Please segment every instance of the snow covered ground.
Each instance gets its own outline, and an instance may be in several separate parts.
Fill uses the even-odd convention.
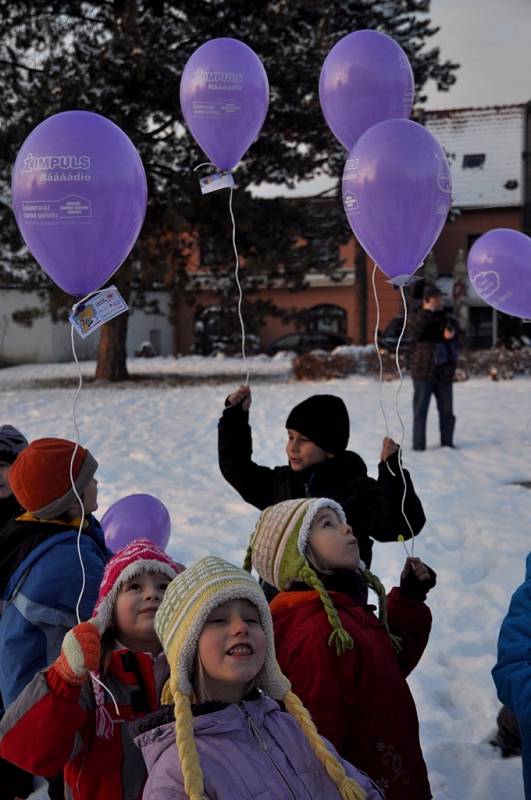
[[[485,742],[494,727],[498,704],[489,672],[495,660],[497,633],[512,592],[523,579],[525,557],[530,548],[531,490],[515,483],[531,481],[531,379],[495,383],[483,378],[455,385],[457,451],[437,448],[435,408],[430,409],[428,451],[412,452],[409,445],[411,424],[411,383],[405,380],[399,402],[407,429],[404,456],[424,505],[429,522],[415,544],[415,552],[438,573],[438,584],[429,597],[434,619],[431,639],[421,663],[409,679],[419,712],[423,747],[435,800],[523,800],[520,759],[502,760]],[[171,554],[186,563],[213,552],[239,564],[257,515],[222,479],[217,466],[216,427],[226,394],[242,380],[242,360],[224,359],[222,375],[234,374],[234,382],[216,385],[87,387],[81,393],[77,411],[82,441],[99,459],[100,515],[119,497],[135,492],[149,492],[162,499],[172,518]],[[270,382],[262,378],[253,389],[252,419],[255,460],[268,466],[283,462],[284,423],[291,406],[313,393],[336,393],[346,401],[351,417],[351,447],[361,454],[374,476],[385,428],[378,402],[378,383],[374,379],[358,377],[324,383],[299,383],[289,380],[289,361],[262,359],[251,361],[251,386],[260,364],[272,373]],[[0,370],[1,420],[18,426],[31,438],[49,435],[75,437],[71,413],[74,392],[70,389],[21,388],[27,379],[74,374],[69,364],[50,367],[24,367]],[[389,587],[398,577],[405,555],[402,544],[376,545],[373,568]],[[401,437],[393,406],[398,382],[383,385],[384,400],[394,438]],[[216,359],[176,360],[173,366],[189,364],[196,374],[210,374]],[[158,358],[141,362],[146,372],[161,372]]]

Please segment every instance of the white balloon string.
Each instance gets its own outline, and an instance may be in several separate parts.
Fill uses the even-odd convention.
[[[75,458],[80,442],[80,433],[76,415],[77,405],[83,382],[82,374],[75,346],[74,331],[74,327],[71,323],[71,346],[78,373],[78,386],[75,394],[72,412],[73,422],[76,434],[76,442],[70,464],[70,479],[72,488],[81,509],[81,516],[77,536],[77,551],[82,573],[82,584],[76,605],[76,616],[78,624],[81,623],[80,608],[81,601],[85,590],[86,582],[86,573],[82,556],[80,543],[81,535],[85,519],[85,511],[83,501],[77,490],[73,475],[73,466]],[[112,699],[117,715],[120,716],[118,705],[114,696],[109,688],[93,673],[91,673],[92,678],[104,688],[108,692]],[[75,314],[78,308],[99,290],[90,293],[73,305],[72,312]]]
[[[93,672],[90,673],[92,679],[98,684],[105,690],[107,691],[111,698],[114,705],[115,711],[118,716],[121,716],[119,709],[118,704],[115,697],[109,687]],[[119,721],[122,722],[122,720]]]
[[[401,508],[402,515],[406,522],[411,534],[411,551],[410,554],[404,540],[402,542],[407,554],[413,557],[415,537],[414,531],[405,512],[405,500],[407,493],[407,484],[404,473],[402,460],[403,446],[405,435],[405,426],[399,410],[399,397],[403,384],[403,376],[399,361],[399,349],[406,329],[408,318],[408,312],[403,285],[400,288],[404,312],[404,320],[397,344],[395,355],[395,360],[397,369],[399,376],[399,384],[395,398],[395,403],[396,413],[400,423],[401,429],[401,438],[398,459],[399,468],[403,483],[404,490],[402,495]]]
[[[76,487],[73,474],[73,467],[75,458],[80,442],[80,433],[76,417],[77,405],[83,382],[81,370],[75,346],[74,333],[74,327],[71,323],[71,346],[78,373],[78,386],[75,394],[72,411],[72,415],[74,427],[76,434],[76,441],[70,463],[70,479],[72,488],[81,509],[81,517],[77,537],[77,549],[82,575],[82,587],[76,605],[76,616],[79,624],[81,621],[79,609],[86,585],[86,575],[80,547],[80,540],[85,518],[85,512],[84,505]],[[96,293],[96,290],[88,294],[72,306],[72,311],[74,315],[77,310],[85,301]]]
[[[205,166],[211,166],[215,168],[215,164],[209,161],[205,162],[202,162],[194,167],[193,170],[194,172],[201,168]]]
[[[232,204],[233,196],[233,186],[230,190],[229,208],[232,224],[232,241],[235,258],[235,278],[237,285],[239,294],[238,303],[238,314],[241,330],[241,349],[243,362],[246,372],[245,385],[249,385],[249,368],[245,350],[245,328],[242,313],[243,292],[239,278],[239,256],[236,241],[236,227]]]
[[[380,309],[376,286],[375,278],[377,266],[375,264],[373,268],[372,279],[373,294],[376,308],[376,319],[374,331],[374,340],[375,348],[379,363],[379,404],[384,420],[387,437],[391,438],[387,415],[386,414],[383,402],[383,365],[378,340],[378,333],[380,321]],[[386,460],[385,462],[386,466],[392,477],[397,477]]]
[[[229,209],[232,225],[232,242],[235,259],[235,279],[238,289],[239,296],[238,299],[238,315],[241,332],[241,350],[242,358],[246,372],[245,385],[249,384],[250,373],[246,353],[245,346],[246,338],[244,322],[242,313],[243,293],[239,277],[239,255],[236,242],[236,226],[232,203],[233,199],[233,187],[230,186]],[[216,168],[212,162],[208,161],[201,163],[194,167],[193,172],[205,166],[211,166]]]

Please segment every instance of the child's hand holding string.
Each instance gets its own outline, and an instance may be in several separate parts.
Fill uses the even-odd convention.
[[[84,622],[77,625],[65,635],[62,646],[61,653],[54,663],[55,670],[66,683],[71,686],[81,686],[85,681],[89,673],[97,670],[100,658],[100,632],[95,622]]]
[[[385,462],[390,456],[399,451],[399,445],[391,438],[386,436],[383,440],[381,453],[380,456],[380,461]]]
[[[243,411],[248,411],[252,402],[251,391],[250,387],[247,385],[242,385],[234,392],[228,396],[225,402],[225,407],[234,406],[241,404]]]
[[[426,599],[427,594],[436,584],[436,576],[435,572],[418,558],[414,557],[408,557],[401,574],[400,587],[400,591],[403,596],[407,598],[422,601]]]

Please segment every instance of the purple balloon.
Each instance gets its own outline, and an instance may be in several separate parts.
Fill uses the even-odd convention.
[[[402,283],[419,268],[440,234],[451,205],[451,181],[449,167],[443,149],[427,129],[412,121],[398,119],[382,122],[368,130],[353,147],[345,164],[342,187],[344,209],[350,225],[358,241],[381,270],[398,284]]]
[[[405,52],[394,40],[385,34],[370,30],[361,30],[349,34],[336,43],[326,58],[321,71],[319,86],[319,95],[322,111],[328,125],[335,136],[348,152],[363,133],[375,124],[388,119],[409,118],[414,100],[414,81],[412,69]]]
[[[188,128],[197,142],[208,157],[220,170],[232,170],[258,135],[267,114],[269,95],[269,86],[265,69],[254,51],[242,42],[232,38],[217,38],[207,42],[196,49],[188,61],[182,75],[180,87],[180,100],[182,112]]]
[[[101,115],[85,111],[66,111],[47,118],[32,131],[21,147],[14,166],[12,180],[13,207],[17,223],[26,244],[38,263],[55,283],[66,292],[80,298],[101,287],[119,267],[131,250],[142,227],[147,201],[147,183],[141,159],[131,141],[119,127]]]
[[[469,253],[467,263],[469,276],[475,290],[483,300],[495,309],[514,316],[527,319],[531,318],[531,238],[516,230],[500,228],[492,230],[484,234],[475,241]]]
[[[112,552],[116,552],[132,541],[139,538],[147,538],[164,551],[169,541],[171,528],[171,523],[169,513],[163,503],[155,497],[148,494],[133,494],[122,498],[113,504],[106,512],[101,520],[106,544]]]

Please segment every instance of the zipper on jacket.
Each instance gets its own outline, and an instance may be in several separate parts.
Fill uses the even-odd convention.
[[[289,792],[291,797],[296,800],[296,796],[293,790],[268,751],[266,743],[264,742],[256,725],[246,708],[244,703],[240,701],[239,706],[243,711],[249,728],[253,737],[279,776]]]

